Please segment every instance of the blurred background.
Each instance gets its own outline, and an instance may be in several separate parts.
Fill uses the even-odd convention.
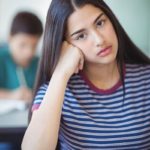
[[[105,0],[106,2],[112,9],[113,10],[123,26],[131,38],[146,54],[150,55],[150,0]],[[10,0],[12,1],[6,0],[0,0],[0,42],[7,40],[10,24],[12,20],[12,18],[18,11],[27,10],[35,13],[39,16],[43,23],[44,25],[45,21],[46,15],[51,0],[24,0],[26,1],[20,0]]]
[[[150,57],[150,0],[104,0],[109,5],[130,37],[139,48],[146,54]],[[12,143],[12,142],[20,145],[22,138],[28,123],[28,109],[23,103],[15,100],[11,101],[0,100],[0,150],[7,150],[6,148],[7,144]],[[20,11],[28,11],[33,13],[37,15],[41,21],[44,28],[44,25],[46,20],[46,16],[51,0],[10,0],[0,0],[0,43],[7,43],[10,31],[10,28],[13,17]],[[41,56],[42,36],[38,44],[37,52],[36,52],[39,57]],[[14,148],[14,150],[18,150],[20,148]]]

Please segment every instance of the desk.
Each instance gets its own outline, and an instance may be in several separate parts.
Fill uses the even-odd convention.
[[[8,142],[15,143],[18,147],[14,150],[21,150],[20,146],[22,141],[22,139],[23,137],[28,124],[28,109],[24,109],[26,110],[16,111],[18,110],[14,111],[4,114],[0,115],[0,142]],[[56,150],[59,150],[59,145],[58,143]]]
[[[0,142],[11,142],[19,144],[21,143],[23,136],[27,127],[28,121],[28,109],[24,109],[26,110],[14,110],[8,113],[4,114],[0,114]]]

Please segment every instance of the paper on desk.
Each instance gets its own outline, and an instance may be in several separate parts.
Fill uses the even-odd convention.
[[[25,101],[17,100],[7,100],[3,99],[5,100],[0,99],[0,115],[3,114],[8,113],[14,110],[21,110],[19,111],[24,110],[25,110],[27,106],[27,103],[23,102]]]

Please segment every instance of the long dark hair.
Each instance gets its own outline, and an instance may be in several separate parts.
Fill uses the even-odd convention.
[[[111,10],[103,0],[52,0],[51,4],[48,11],[47,16],[45,30],[43,42],[43,48],[42,55],[39,66],[38,73],[35,86],[34,92],[34,96],[35,96],[40,86],[50,80],[59,59],[61,46],[64,39],[65,32],[67,31],[67,20],[70,15],[75,11],[75,7],[79,8],[82,7],[87,4],[91,4],[99,8],[107,15],[110,20],[111,21],[116,33],[118,40],[118,45],[117,62],[120,74],[121,80],[124,86],[123,71],[123,67],[124,63],[137,64],[150,64],[150,59],[133,43],[124,30],[115,16]],[[30,110],[29,116],[29,120],[30,120],[32,113]]]
[[[50,80],[59,58],[61,46],[64,39],[64,36],[67,29],[67,20],[70,15],[75,11],[75,7],[79,8],[82,7],[87,4],[91,4],[99,8],[107,15],[110,20],[111,21],[116,33],[118,40],[118,45],[117,62],[122,82],[124,83],[123,78],[123,67],[124,63],[141,64],[150,64],[150,61],[148,57],[138,48],[136,46],[131,40],[126,33],[115,16],[111,10],[103,0],[52,0],[51,4],[48,11],[47,16],[43,44],[43,48],[41,60],[39,66],[39,68],[34,91],[34,96],[35,96],[40,86],[44,83]]]

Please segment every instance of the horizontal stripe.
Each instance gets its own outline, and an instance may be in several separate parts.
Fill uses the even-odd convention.
[[[123,85],[118,86],[114,85],[115,89],[112,90],[107,93],[107,91],[99,93],[99,90],[94,90],[91,82],[90,84],[79,74],[74,74],[70,79],[68,83],[66,88],[63,106],[62,111],[61,121],[59,135],[59,139],[61,147],[61,150],[73,150],[77,149],[82,150],[82,149],[103,150],[149,150],[150,148],[150,65],[136,65],[126,64],[124,79],[125,85],[125,91],[123,91]],[[45,94],[48,87],[48,82],[40,87],[35,97],[33,106],[33,110],[39,107],[43,99]]]

